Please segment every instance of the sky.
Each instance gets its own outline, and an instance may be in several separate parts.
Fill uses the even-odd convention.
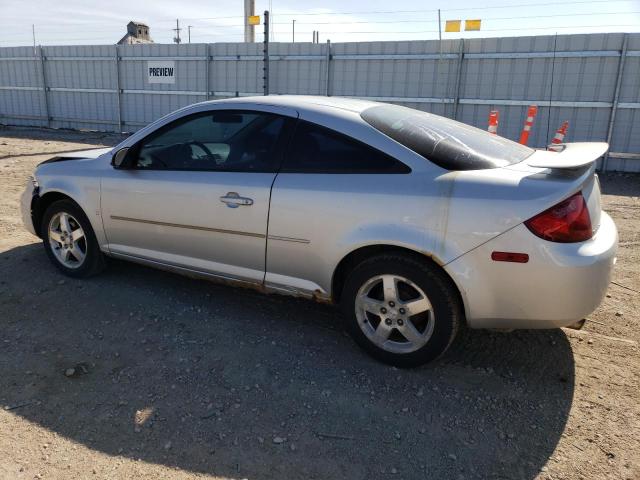
[[[438,38],[438,9],[441,8],[441,23],[444,39],[605,32],[640,32],[640,0],[496,0],[491,2],[476,0],[449,0],[445,1],[413,0],[256,0],[256,13],[261,15],[264,10],[271,11],[271,42],[291,42],[293,38],[292,24],[295,19],[295,42],[311,42],[313,30],[318,30],[320,42],[382,41],[389,40],[425,40]],[[32,24],[35,29],[36,44],[46,45],[95,44],[115,44],[125,33],[128,20],[137,20],[149,24],[151,38],[157,43],[173,43],[177,19],[179,19],[183,44],[188,41],[188,25],[191,25],[191,43],[238,42],[243,41],[243,0],[0,0],[0,46],[33,45]],[[443,33],[445,20],[482,19],[480,32]],[[256,28],[256,41],[262,41],[262,26]]]

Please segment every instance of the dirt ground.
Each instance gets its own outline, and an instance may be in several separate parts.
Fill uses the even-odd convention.
[[[50,264],[39,241],[23,229],[19,214],[19,195],[35,165],[56,153],[118,143],[116,135],[0,127],[0,407],[0,479],[250,478],[255,479],[341,478],[516,479],[640,479],[640,175],[601,175],[605,209],[614,217],[620,232],[619,257],[609,295],[580,331],[465,332],[443,359],[424,368],[406,371],[380,365],[362,353],[342,331],[337,311],[332,307],[195,280],[113,260],[104,274],[83,282],[64,277]],[[63,373],[74,366],[79,375],[68,379]]]

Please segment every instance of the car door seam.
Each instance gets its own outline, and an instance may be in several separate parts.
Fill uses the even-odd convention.
[[[287,126],[285,123],[284,129],[287,129],[280,134],[288,133],[288,137],[283,143],[285,144],[280,147],[279,157],[280,155],[280,162],[273,178],[269,192],[269,198],[267,212],[267,218],[266,235],[264,257],[264,262],[263,285],[266,283],[266,279],[268,264],[268,245],[269,239],[278,240],[282,240],[289,237],[270,236],[269,233],[271,207],[271,203],[273,192],[273,188],[282,168],[291,141],[295,133],[295,129],[298,123],[299,117],[299,113],[296,109],[296,118],[293,120],[295,124]],[[299,239],[292,239],[288,241],[295,241]]]
[[[100,177],[99,182],[98,210],[102,227],[102,229],[106,242],[106,248],[108,253],[112,253],[111,252],[109,237],[107,230],[105,226],[104,217],[104,213],[102,207],[103,183],[103,177]]]

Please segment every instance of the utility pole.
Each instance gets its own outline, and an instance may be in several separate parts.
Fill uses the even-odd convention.
[[[441,11],[442,10],[438,9],[438,17],[439,39],[440,43],[442,41],[442,37],[441,20]]]
[[[36,45],[35,28],[35,24],[32,24],[32,31],[33,41],[34,57],[36,54]]]
[[[244,43],[255,43],[255,26],[250,24],[249,23],[249,17],[254,16],[255,14],[255,0],[244,0]]]
[[[177,28],[173,29],[176,33],[176,35],[174,38],[174,43],[179,44],[181,43],[180,34],[181,29],[179,26],[179,19],[176,19],[176,27]]]
[[[264,95],[269,95],[269,12],[267,9],[264,13],[264,30],[263,53],[264,54],[263,61],[263,85]]]
[[[295,25],[296,19],[292,20],[292,43],[295,43]]]
[[[190,25],[188,25],[188,42],[190,45],[191,41],[191,30],[192,26]]]
[[[273,15],[272,0],[269,0],[269,7],[268,9],[270,17],[270,27],[269,25],[270,33],[270,41],[275,41],[275,24],[273,21]]]

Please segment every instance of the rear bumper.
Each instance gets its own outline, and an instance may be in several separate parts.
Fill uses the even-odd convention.
[[[554,328],[570,325],[590,314],[598,307],[605,295],[616,259],[618,236],[614,222],[606,213],[602,212],[600,227],[592,239],[582,243],[564,244],[545,241],[532,235],[524,225],[520,225],[497,237],[446,265],[445,268],[460,290],[464,301],[468,325],[473,328]],[[529,254],[529,263],[511,263],[491,261],[492,251],[520,252]]]

